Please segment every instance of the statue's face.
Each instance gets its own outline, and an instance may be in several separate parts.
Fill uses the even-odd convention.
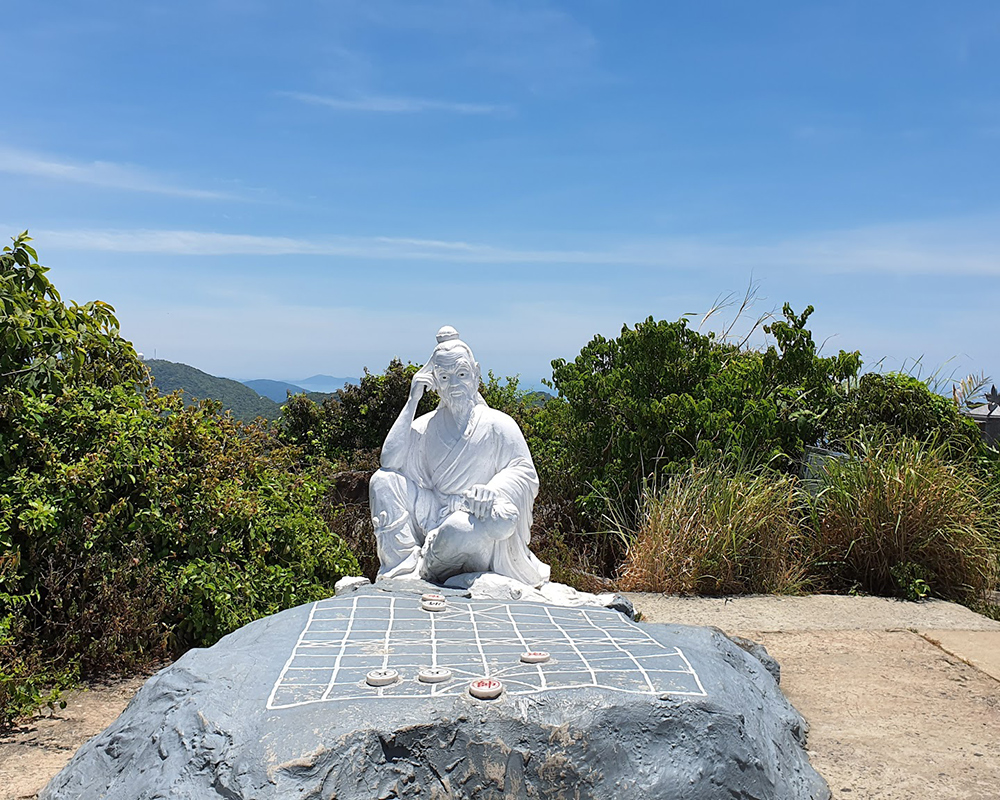
[[[458,404],[465,404],[472,401],[478,389],[478,376],[473,366],[464,357],[456,360],[435,358],[433,373],[437,391],[443,403],[450,406]]]

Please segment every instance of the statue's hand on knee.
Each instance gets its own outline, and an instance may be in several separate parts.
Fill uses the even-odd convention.
[[[466,491],[464,494],[468,511],[476,517],[480,519],[489,519],[492,515],[494,505],[499,498],[498,494],[495,490],[488,486],[483,484],[476,484]]]

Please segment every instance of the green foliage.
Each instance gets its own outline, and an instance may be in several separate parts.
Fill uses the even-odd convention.
[[[282,409],[283,435],[285,441],[303,448],[308,457],[323,456],[333,460],[349,460],[352,453],[378,451],[408,397],[413,376],[419,368],[413,364],[404,364],[395,357],[382,374],[373,374],[366,368],[359,384],[348,386],[319,405],[303,395],[293,396]],[[428,412],[436,406],[437,396],[427,392],[418,405],[418,416]]]
[[[722,458],[740,464],[770,464],[789,469],[807,444],[813,444],[822,436],[822,420],[839,395],[841,382],[855,375],[861,364],[857,353],[843,353],[831,358],[820,357],[805,325],[813,307],[796,316],[786,304],[783,320],[767,328],[778,344],[762,352],[744,349],[691,330],[683,318],[675,322],[647,320],[631,328],[625,326],[617,339],[594,338],[573,362],[553,361],[553,384],[568,404],[570,462],[579,485],[593,487],[583,501],[592,515],[598,511],[607,497],[621,497],[626,506],[633,505],[642,487],[687,468],[692,459]]]
[[[901,373],[869,373],[862,376],[834,409],[827,427],[827,438],[832,446],[842,448],[862,429],[879,430],[892,437],[908,437],[924,441],[935,441],[943,445],[951,458],[964,458],[983,449],[982,439],[974,421],[962,414],[954,402],[935,393],[920,379]]]
[[[12,596],[35,595],[32,602],[7,605],[3,614],[26,620],[23,629],[40,653],[71,656],[87,674],[126,667],[193,645],[206,645],[248,620],[328,594],[339,576],[357,571],[356,559],[324,523],[318,508],[326,488],[295,469],[295,453],[280,446],[266,425],[245,426],[220,413],[217,403],[184,408],[178,396],[144,398],[129,387],[82,386],[50,399],[23,397],[0,418],[0,446],[8,456],[0,481],[8,558],[20,566],[8,581]]]
[[[209,399],[221,403],[223,409],[231,411],[236,419],[250,423],[259,416],[273,421],[281,416],[280,405],[267,397],[263,397],[250,387],[237,381],[213,376],[188,365],[164,360],[148,359],[144,362],[151,374],[154,384],[162,395],[181,390],[188,405],[194,404],[200,399]]]
[[[118,323],[111,306],[100,301],[93,301],[80,306],[75,303],[65,304],[46,276],[48,268],[38,264],[36,251],[28,244],[32,240],[25,231],[0,253],[0,389],[11,388],[33,393],[58,391],[62,386],[84,381],[107,387],[120,382],[139,381],[143,374],[134,348],[118,335]]]
[[[23,235],[4,253],[0,359],[4,372],[0,385],[0,727],[40,704],[57,701],[59,689],[77,679],[144,665],[196,645],[205,645],[254,618],[330,594],[337,578],[358,572],[357,560],[330,528],[323,476],[301,471],[301,452],[282,444],[265,421],[247,426],[221,413],[221,403],[210,401],[185,406],[179,394],[162,397],[139,380],[147,375],[130,344],[120,338],[109,305],[64,306]]]
[[[180,394],[158,395],[106,303],[63,304],[23,233],[0,261],[0,727],[39,704],[57,702],[59,689],[80,677],[131,668],[211,642],[257,617],[328,595],[339,576],[377,569],[365,489],[386,435],[406,401],[417,366],[398,361],[319,402],[294,395],[282,408],[280,425],[238,422],[224,407],[246,418],[274,415],[277,406],[244,386],[164,361],[147,361],[157,385],[213,399],[186,403]],[[895,375],[858,377],[858,353],[820,358],[806,324],[813,308],[796,315],[786,304],[783,317],[766,328],[776,344],[759,352],[689,330],[686,320],[639,323],[612,340],[595,337],[573,362],[553,361],[555,397],[521,392],[516,377],[502,382],[490,372],[480,390],[490,405],[512,415],[528,441],[542,485],[534,509],[533,546],[553,567],[553,578],[589,590],[607,590],[614,576],[627,588],[698,592],[793,591],[808,585],[919,598],[933,593],[988,609],[1000,552],[1000,454],[979,444],[974,426],[919,381]],[[806,444],[843,444],[853,459],[828,465],[815,497],[807,498],[789,474]],[[619,536],[593,531],[610,498],[618,514]],[[433,410],[438,398],[428,393],[417,413]]]

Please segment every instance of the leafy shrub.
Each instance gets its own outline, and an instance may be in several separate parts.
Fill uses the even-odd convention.
[[[308,457],[323,456],[333,461],[349,458],[354,451],[378,451],[407,400],[413,375],[419,368],[412,364],[405,365],[395,357],[382,374],[372,374],[366,367],[359,384],[348,386],[318,404],[303,395],[295,395],[282,407],[283,437],[287,442],[300,446]],[[422,397],[418,407],[418,416],[435,408],[437,398],[432,392]]]
[[[982,603],[996,583],[1000,542],[1000,515],[987,483],[966,467],[949,460],[946,443],[924,443],[907,437],[901,438],[883,432],[856,436],[847,443],[850,458],[828,461],[812,510],[817,578],[829,589],[840,591],[859,589],[872,594],[915,599],[929,594],[970,604]]]
[[[937,394],[926,383],[912,376],[900,373],[869,373],[862,376],[845,395],[842,402],[833,409],[826,427],[826,438],[833,447],[842,448],[863,429],[880,430],[886,435],[941,443],[950,458],[963,459],[983,449],[982,439],[974,421],[960,412],[956,403]]]
[[[0,389],[11,388],[33,392],[55,392],[68,383],[87,382],[107,387],[122,382],[139,380],[144,374],[132,345],[119,336],[119,328],[113,307],[100,301],[93,301],[80,306],[75,303],[65,304],[46,275],[48,269],[38,263],[36,251],[28,244],[31,240],[26,231],[12,239],[13,247],[5,246],[0,254]]]
[[[0,398],[0,449],[6,456],[0,471],[0,529],[6,531],[0,555],[3,571],[0,620],[18,646],[0,649],[0,694],[10,701],[0,713],[0,723],[31,704],[17,699],[34,690],[23,681],[28,665],[36,664],[54,676],[92,675],[129,669],[179,652],[191,645],[205,646],[251,619],[330,594],[337,578],[358,572],[357,562],[342,541],[329,530],[319,509],[327,487],[298,468],[298,452],[282,445],[265,423],[247,426],[221,414],[211,402],[185,408],[179,396],[143,396],[132,386],[100,387],[81,384],[55,395],[34,396],[9,390]]]
[[[736,464],[769,464],[789,469],[806,444],[814,444],[822,435],[822,418],[839,397],[841,382],[856,374],[861,362],[857,353],[843,353],[831,358],[821,358],[805,325],[813,307],[796,316],[786,304],[783,319],[767,327],[777,344],[764,351],[747,350],[688,329],[686,320],[654,322],[652,317],[632,328],[625,326],[617,339],[594,338],[573,362],[553,361],[553,384],[568,403],[568,460],[579,485],[593,487],[582,502],[593,518],[603,506],[604,498],[622,496],[625,508],[634,507],[643,485],[660,483],[660,476],[683,472],[693,459],[724,459]]]
[[[708,466],[692,465],[686,472],[673,476],[663,488],[644,495],[637,529],[631,533],[618,528],[628,539],[628,549],[619,584],[623,590],[718,595],[752,593],[784,593],[802,591],[806,577],[799,524],[800,501],[793,478],[766,470],[728,472],[714,464]]]

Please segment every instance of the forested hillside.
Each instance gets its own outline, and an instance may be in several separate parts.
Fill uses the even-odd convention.
[[[221,402],[224,409],[230,410],[236,419],[249,422],[258,417],[274,420],[280,416],[280,405],[267,397],[263,397],[247,385],[234,380],[212,376],[189,365],[158,359],[147,359],[144,363],[150,371],[156,388],[164,395],[177,390],[183,390],[186,403],[190,404],[197,400],[210,399]]]

